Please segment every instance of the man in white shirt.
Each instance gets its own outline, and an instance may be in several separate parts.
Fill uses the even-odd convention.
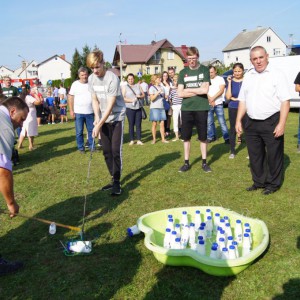
[[[75,81],[72,85],[70,89],[68,97],[70,113],[71,117],[75,119],[76,139],[78,150],[81,154],[85,153],[84,139],[83,135],[84,123],[88,133],[88,145],[90,150],[93,151],[95,150],[93,143],[93,139],[92,135],[94,119],[94,112],[93,110],[91,92],[89,91],[88,80],[88,70],[82,66],[78,71],[79,80]]]
[[[262,194],[267,195],[275,192],[280,188],[283,179],[284,161],[284,134],[286,122],[290,106],[290,96],[287,79],[283,73],[269,65],[268,55],[265,49],[261,46],[256,46],[250,50],[250,59],[254,68],[250,69],[246,74],[238,97],[239,103],[236,125],[236,129],[237,133],[242,133],[242,123],[241,121],[246,112],[249,117],[244,127],[247,146],[249,155],[253,184],[245,190],[249,191],[254,191],[258,189],[263,189]]]
[[[147,104],[146,105],[148,106],[149,105],[148,98],[148,85],[145,81],[145,79],[142,79],[141,83],[140,84],[141,87],[144,93],[143,105]]]
[[[217,75],[216,67],[211,66],[209,69],[210,75],[211,84],[209,87],[208,98],[210,106],[210,110],[208,114],[207,138],[209,143],[214,141],[217,139],[216,130],[214,122],[214,114],[215,112],[217,117],[220,125],[225,144],[229,144],[229,135],[228,130],[225,119],[223,105],[223,101],[224,97],[223,96],[225,88],[225,82],[222,77]]]

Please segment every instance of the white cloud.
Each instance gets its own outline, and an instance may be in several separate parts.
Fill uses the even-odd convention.
[[[111,12],[107,13],[104,15],[107,17],[111,17],[115,16],[115,13]]]

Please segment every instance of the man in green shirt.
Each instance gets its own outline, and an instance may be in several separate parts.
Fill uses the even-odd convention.
[[[18,96],[19,94],[19,93],[18,89],[14,86],[12,86],[11,82],[11,78],[9,76],[5,76],[3,79],[3,84],[4,84],[2,88],[3,92],[3,96],[4,95],[7,97]]]
[[[199,63],[199,50],[195,47],[188,47],[187,54],[188,66],[179,72],[178,89],[178,96],[183,98],[181,112],[182,110],[182,128],[181,137],[184,141],[184,155],[185,163],[179,170],[179,172],[187,172],[190,168],[189,160],[193,125],[196,127],[198,134],[198,139],[200,142],[200,147],[202,158],[202,169],[206,172],[212,172],[206,161],[207,155],[207,121],[209,106],[207,95],[210,83],[209,69]]]

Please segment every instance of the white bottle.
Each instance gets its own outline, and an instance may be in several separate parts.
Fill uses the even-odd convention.
[[[217,247],[213,245],[213,246],[211,247],[210,258],[217,259],[219,258],[218,248]]]
[[[205,228],[206,230],[206,236],[207,238],[211,238],[212,236],[213,226],[212,222],[212,218],[213,217],[209,216],[208,215]]]
[[[49,227],[49,232],[52,236],[53,235],[56,233],[56,224],[53,222],[52,222]]]
[[[194,221],[196,231],[198,231],[199,226],[200,228],[201,220],[201,215],[200,210],[196,210],[195,212]]]
[[[251,246],[252,244],[252,238],[251,229],[250,228],[246,228],[244,231],[244,232],[249,234],[250,242]]]
[[[171,233],[171,241],[170,243],[171,249],[175,249],[176,246],[175,245],[176,243],[177,233],[174,229]]]
[[[225,226],[225,231],[226,239],[228,236],[232,236],[232,232],[231,228],[230,223],[226,223]]]
[[[181,239],[180,238],[176,238],[175,241],[174,249],[178,249],[176,250],[182,249],[181,243]]]
[[[199,227],[198,234],[198,236],[202,236],[205,241],[206,239],[206,232],[205,227],[201,227],[203,226]]]
[[[167,224],[166,228],[170,228],[172,232],[174,229],[174,222],[173,218],[169,218]]]
[[[236,220],[235,228],[234,230],[234,234],[235,240],[239,243],[243,242],[242,241],[243,235],[242,225],[241,220],[237,219],[239,220]]]
[[[236,259],[236,252],[235,247],[234,245],[230,245],[228,249],[228,258],[231,259]]]
[[[206,255],[205,242],[204,240],[200,240],[197,245],[196,249],[197,253],[199,253],[201,255]]]
[[[221,238],[219,238],[218,242],[218,246],[219,256],[221,259],[222,255],[222,249],[227,247],[226,246],[225,240],[222,236]]]
[[[189,232],[189,244],[191,248],[194,248],[196,243],[195,239],[196,239],[195,225],[194,223],[190,223]]]
[[[222,250],[221,259],[229,259],[229,253],[227,248],[225,247],[223,247]]]
[[[187,247],[189,239],[189,226],[187,225],[185,225],[182,230],[181,239],[181,244],[183,249]]]
[[[181,229],[180,224],[176,223],[174,227],[174,229],[177,233],[177,237],[180,238],[181,238]]]
[[[220,220],[219,226],[223,229],[221,230],[225,230],[225,221],[223,218],[221,219]]]
[[[214,232],[217,233],[218,228],[220,225],[220,215],[219,213],[215,213],[214,220]]]
[[[230,244],[231,246],[233,242],[234,241],[233,236],[228,236],[227,239],[226,247],[229,248]]]
[[[211,217],[211,209],[206,209],[205,218],[206,221],[209,216]]]
[[[239,253],[238,244],[235,240],[234,242],[233,240],[232,245],[235,246],[235,254],[236,258],[239,258]]]
[[[170,228],[166,228],[165,232],[164,241],[163,247],[169,249],[171,248],[171,230]]]
[[[183,226],[189,225],[188,224],[188,218],[187,211],[182,211],[181,224]]]
[[[242,256],[246,256],[247,255],[251,252],[251,248],[250,237],[248,233],[245,233],[243,236],[243,243],[242,252]]]

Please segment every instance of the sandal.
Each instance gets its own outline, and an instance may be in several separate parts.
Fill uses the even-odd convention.
[[[237,143],[239,146],[242,142],[242,140],[241,136],[238,136]]]

